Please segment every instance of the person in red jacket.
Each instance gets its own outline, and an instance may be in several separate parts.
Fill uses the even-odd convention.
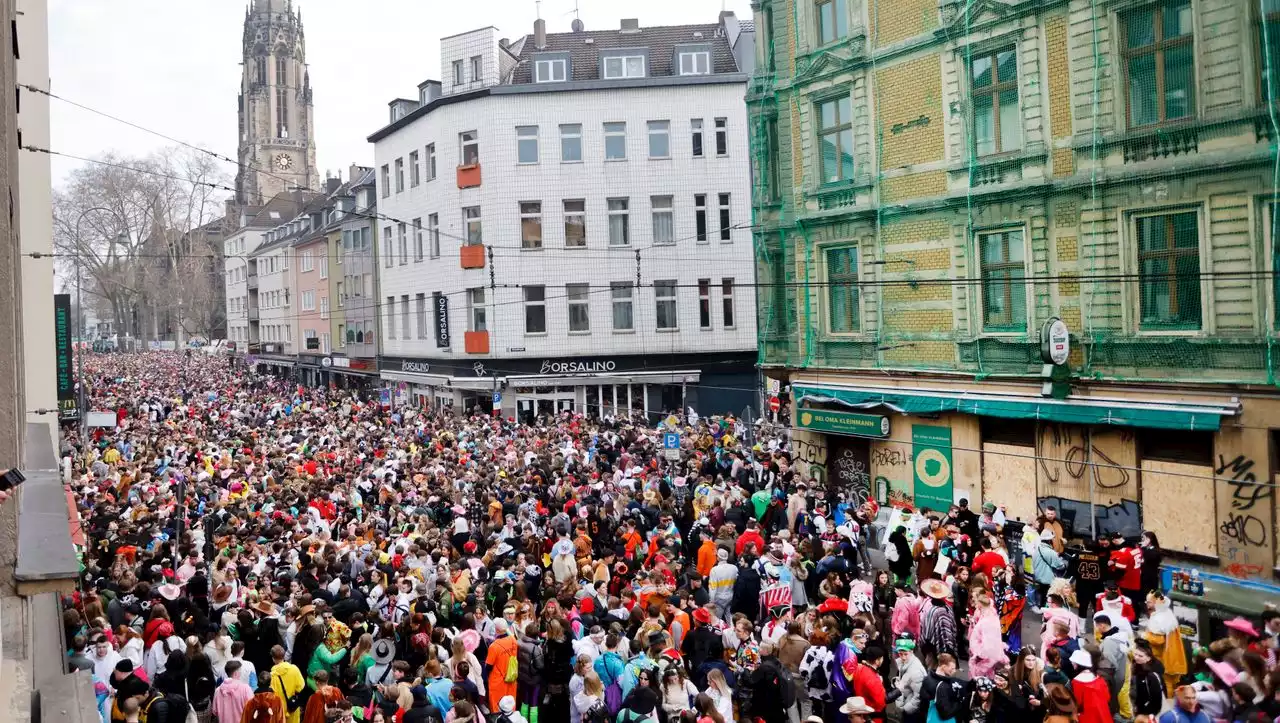
[[[993,580],[994,569],[1005,567],[1008,563],[1003,556],[994,550],[991,540],[984,535],[980,542],[982,550],[975,558],[970,570],[974,575],[982,574],[990,585]]]
[[[879,668],[883,661],[885,654],[883,650],[876,646],[869,646],[859,658],[858,666],[853,675],[851,682],[851,686],[854,696],[861,697],[870,708],[876,713],[884,711],[886,704],[886,693],[883,681],[879,672]]]
[[[1135,617],[1143,614],[1145,597],[1141,591],[1142,552],[1137,546],[1127,545],[1123,535],[1118,532],[1112,535],[1113,548],[1108,561],[1108,565],[1122,593],[1131,600],[1135,611]]]
[[[736,556],[741,557],[745,549],[746,543],[755,543],[757,556],[761,555],[765,550],[765,542],[759,531],[759,523],[754,519],[749,519],[747,523],[747,530],[736,540],[735,550]]]

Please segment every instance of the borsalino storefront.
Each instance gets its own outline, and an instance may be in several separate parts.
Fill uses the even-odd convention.
[[[381,358],[380,375],[394,402],[437,408],[451,406],[459,410],[493,412],[495,399],[502,414],[527,420],[539,415],[567,411],[597,415],[617,415],[629,411],[647,414],[653,420],[665,412],[692,407],[700,414],[741,414],[744,408],[758,409],[758,386],[754,354],[706,354],[516,359],[484,360]]]

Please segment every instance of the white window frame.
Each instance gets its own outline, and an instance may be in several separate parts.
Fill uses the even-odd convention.
[[[621,197],[607,199],[607,210],[609,233],[609,243],[610,247],[623,248],[631,246],[631,236],[629,220],[629,198]],[[621,240],[615,239],[614,228],[614,217],[620,217],[623,236]],[[614,204],[620,204],[621,208],[616,208]]]
[[[711,75],[710,51],[681,51],[678,56],[678,68],[680,76],[701,75]]]
[[[590,285],[586,283],[566,284],[565,291],[567,302],[567,321],[569,334],[590,334],[590,309],[589,305]],[[575,328],[574,321],[575,310],[580,313],[585,324],[582,328]]]
[[[478,131],[474,130],[459,132],[460,164],[458,165],[465,167],[480,164],[480,151]],[[470,147],[474,148],[474,160],[470,162],[467,161],[467,149]]]
[[[642,78],[647,76],[647,59],[645,55],[614,55],[605,57],[603,61],[603,78],[608,79]],[[639,61],[639,70],[637,74],[633,61]]]
[[[383,164],[380,169],[380,177],[382,189],[381,197],[385,199],[390,197],[391,192],[390,175],[390,164]]]
[[[410,186],[415,187],[419,186],[421,182],[421,175],[419,161],[419,152],[416,150],[410,152],[409,156],[410,174]]]
[[[426,173],[426,181],[430,181],[435,180],[437,173],[437,168],[435,148],[435,143],[430,143],[425,146],[424,170]]]
[[[521,250],[542,250],[544,245],[544,229],[542,221],[542,201],[519,201],[518,207],[520,222]],[[537,239],[526,238],[526,221],[537,220]]]
[[[395,192],[398,194],[404,191],[405,186],[404,183],[405,179],[404,172],[404,161],[403,157],[395,159],[394,163],[395,173]]]
[[[516,126],[517,150],[517,165],[534,165],[539,163],[540,159],[539,126],[534,125],[527,125],[523,126]],[[532,148],[532,160],[525,160],[525,151],[531,142]]]
[[[330,311],[329,296],[322,296],[319,301],[319,311],[322,319],[328,319],[330,315]]]
[[[724,277],[721,279],[722,321],[723,328],[727,330],[736,328],[736,324],[737,316],[736,312],[735,293],[736,283],[734,278],[730,277]]]
[[[438,213],[433,213],[428,215],[427,228],[428,232],[429,252],[431,258],[438,258],[440,255],[440,243],[439,220]]]
[[[422,261],[424,257],[424,244],[422,220],[420,217],[412,220],[414,235],[414,262],[418,263]]]
[[[315,295],[314,290],[304,290],[301,295],[301,310],[305,312],[311,312],[316,310]]]
[[[727,157],[729,154],[728,141],[728,119],[725,117],[714,118],[715,147],[716,157]]]
[[[327,279],[329,274],[329,260],[326,248],[326,253],[319,254],[319,279]]]
[[[300,260],[300,272],[310,272],[314,270],[314,265],[312,253],[309,249],[302,253]]]
[[[535,83],[564,82],[567,78],[567,61],[563,58],[554,58],[550,59],[540,59],[535,61]]]
[[[428,325],[427,320],[428,318],[425,293],[418,292],[415,296],[415,308],[417,320],[416,326],[417,336],[418,339],[424,339],[426,329]]]
[[[406,293],[400,296],[400,306],[402,335],[405,340],[411,340],[413,336],[411,329],[412,325],[410,298]]]
[[[603,122],[604,148],[604,157],[606,161],[625,161],[627,158],[627,147],[626,121]],[[621,138],[621,155],[610,155],[610,140],[616,138]]]
[[[392,226],[385,226],[383,230],[383,244],[382,242],[384,261],[384,267],[389,268],[394,266],[394,240],[392,234]]]
[[[679,330],[679,323],[677,281],[673,280],[660,280],[654,282],[655,318],[655,329],[660,332],[674,332]],[[668,326],[661,326],[663,304],[669,304],[671,308],[671,318],[672,324]]]
[[[695,223],[695,242],[699,244],[708,244],[710,239],[707,211],[707,194],[694,194]],[[701,217],[702,229],[700,233],[697,231],[699,216]]]
[[[711,279],[707,278],[699,278],[697,284],[698,298],[699,330],[709,330],[713,328],[713,320],[711,300]]]
[[[586,204],[585,199],[563,199],[562,206],[563,229],[565,236],[565,247],[570,249],[583,248],[587,247],[586,226]],[[581,229],[581,236],[580,243],[570,243],[569,232],[571,219],[576,219]],[[578,210],[570,210],[569,204],[579,204]]]
[[[523,325],[525,336],[542,336],[547,334],[546,295],[544,285],[525,285],[522,290],[525,311]],[[541,308],[541,330],[531,330],[529,323],[529,311],[533,308]],[[537,298],[531,298],[531,293],[536,291]]]
[[[674,196],[670,195],[651,196],[652,239],[653,245],[672,245],[676,243],[674,226]],[[665,220],[667,229],[665,238],[660,238],[659,230],[660,226],[660,220]]]
[[[730,193],[718,193],[718,214],[717,219],[719,227],[719,237],[722,242],[731,242],[733,225],[732,222],[732,197]]]
[[[483,220],[481,211],[481,207],[477,205],[462,208],[464,223],[464,236],[463,245],[483,245]],[[472,224],[475,224],[476,230],[475,238],[472,237]]]
[[[671,156],[671,147],[670,124],[669,120],[654,120],[652,121],[647,121],[648,157],[651,159],[669,159]],[[655,154],[654,144],[656,138],[660,138],[664,139],[666,147],[666,152],[662,154]]]
[[[463,61],[459,59],[452,62],[453,78],[454,85],[461,85],[465,83],[465,67]]]
[[[409,261],[409,254],[407,232],[407,224],[403,222],[398,222],[396,227],[397,233],[397,239],[399,251],[399,265],[406,265]]]
[[[484,64],[482,55],[470,56],[471,81],[474,83],[479,83],[483,81]]]
[[[612,282],[610,286],[611,290],[611,323],[614,333],[634,333],[635,329],[634,298],[634,287],[631,282]],[[618,326],[618,312],[621,305],[625,305],[629,324],[624,327]]]
[[[579,163],[583,162],[583,149],[582,128],[582,124],[562,124],[559,126],[561,142],[561,163]],[[573,141],[576,148],[576,158],[568,158],[566,142]]]
[[[487,315],[486,292],[485,287],[474,287],[467,290],[468,312],[468,330],[473,332],[480,331],[487,331]]]

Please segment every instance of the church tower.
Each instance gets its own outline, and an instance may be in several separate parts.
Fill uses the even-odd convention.
[[[241,167],[236,180],[236,202],[241,205],[261,205],[276,195],[295,187],[316,188],[320,182],[316,162],[313,102],[305,56],[305,42],[301,14],[293,9],[293,0],[253,0],[244,20],[242,85],[239,100],[239,160]]]

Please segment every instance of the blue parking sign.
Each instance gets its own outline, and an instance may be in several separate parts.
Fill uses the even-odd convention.
[[[495,406],[500,404],[502,398],[500,392],[494,391],[492,399]]]
[[[663,433],[663,446],[667,449],[678,449],[680,445],[680,435],[677,433]]]

